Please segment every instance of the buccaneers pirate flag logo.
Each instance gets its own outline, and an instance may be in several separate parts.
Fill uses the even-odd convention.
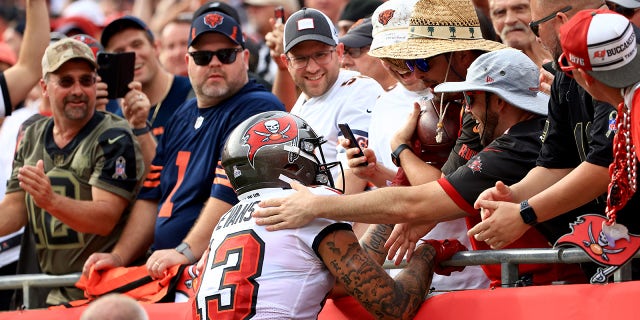
[[[606,281],[606,277],[630,260],[640,248],[640,236],[629,234],[626,228],[622,224],[617,224],[610,226],[606,224],[607,218],[604,216],[596,214],[588,214],[578,217],[576,221],[570,224],[572,232],[564,235],[558,239],[555,246],[575,246],[580,248],[587,253],[594,262],[610,268],[599,271],[591,280],[592,283]]]
[[[257,152],[265,146],[278,145],[293,141],[293,142],[297,141],[298,133],[298,128],[295,120],[291,117],[282,117],[280,118],[271,118],[267,120],[259,122],[249,128],[243,137],[243,145],[249,146],[248,154],[248,158],[251,165],[254,166],[254,159]]]

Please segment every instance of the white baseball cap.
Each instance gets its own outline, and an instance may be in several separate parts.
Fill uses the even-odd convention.
[[[389,0],[378,7],[374,12],[372,16],[372,23],[373,27],[372,32],[373,40],[371,44],[370,52],[378,48],[394,44],[405,41],[408,35],[408,29],[411,16],[415,4],[418,0]]]
[[[446,82],[438,85],[434,88],[435,92],[485,91],[496,94],[515,107],[541,115],[547,115],[549,96],[541,92],[539,86],[539,70],[537,65],[526,55],[519,50],[511,48],[505,48],[480,55],[468,68],[466,80],[462,82]]]

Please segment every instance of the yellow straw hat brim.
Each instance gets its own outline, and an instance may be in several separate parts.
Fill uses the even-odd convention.
[[[409,60],[412,59],[429,58],[440,54],[459,51],[476,50],[489,52],[507,48],[504,44],[494,41],[482,39],[473,40],[453,39],[414,38],[412,38],[403,42],[375,49],[369,52],[369,55],[379,58],[389,58]]]

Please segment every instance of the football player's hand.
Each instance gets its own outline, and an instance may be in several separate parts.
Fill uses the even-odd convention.
[[[93,253],[84,263],[82,272],[87,278],[92,266],[96,271],[100,270],[104,270],[124,266],[122,258],[116,254],[112,253]]]
[[[419,120],[421,111],[420,106],[416,101],[413,106],[413,110],[406,121],[404,126],[397,131],[392,138],[390,142],[390,150],[395,150],[399,145],[404,144],[412,145],[411,142]]]
[[[462,271],[466,266],[455,266],[445,267],[440,264],[443,260],[444,261],[450,260],[452,256],[456,253],[460,251],[467,251],[468,249],[461,243],[457,239],[453,239],[437,240],[430,239],[423,241],[430,245],[434,248],[436,252],[436,256],[434,258],[434,271],[436,274],[448,276],[455,271]]]
[[[272,231],[302,227],[310,223],[315,217],[313,209],[314,207],[310,204],[315,195],[310,192],[305,186],[297,182],[292,182],[291,187],[298,192],[287,197],[269,199],[261,201],[257,210],[253,212],[252,216],[256,219],[256,224],[266,226],[267,230]]]
[[[173,266],[181,264],[189,264],[188,258],[174,249],[156,250],[148,259],[146,265],[147,269],[149,273],[152,278],[157,279],[164,277],[164,274],[167,269]]]
[[[396,224],[389,238],[385,244],[385,248],[389,248],[387,259],[392,260],[395,258],[395,264],[399,265],[406,256],[407,263],[409,262],[416,248],[416,243],[430,231],[434,228],[437,223],[422,224],[412,224],[406,223],[400,224]]]

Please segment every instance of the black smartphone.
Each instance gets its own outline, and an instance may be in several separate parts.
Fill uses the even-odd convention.
[[[285,23],[285,19],[284,10],[283,6],[277,6],[274,10],[275,17],[276,21],[280,21],[283,25]]]
[[[108,99],[123,98],[129,90],[128,85],[134,78],[135,52],[113,53],[108,53],[100,52],[97,57],[97,61],[99,66],[98,73],[104,83],[105,82],[108,86]]]
[[[363,152],[359,145],[358,146],[357,141],[353,133],[348,124],[344,123],[338,125],[344,137],[345,138],[349,140],[349,148],[359,148],[359,153],[354,157],[360,157],[364,156]],[[366,166],[369,164],[366,162],[359,164],[359,166]]]

